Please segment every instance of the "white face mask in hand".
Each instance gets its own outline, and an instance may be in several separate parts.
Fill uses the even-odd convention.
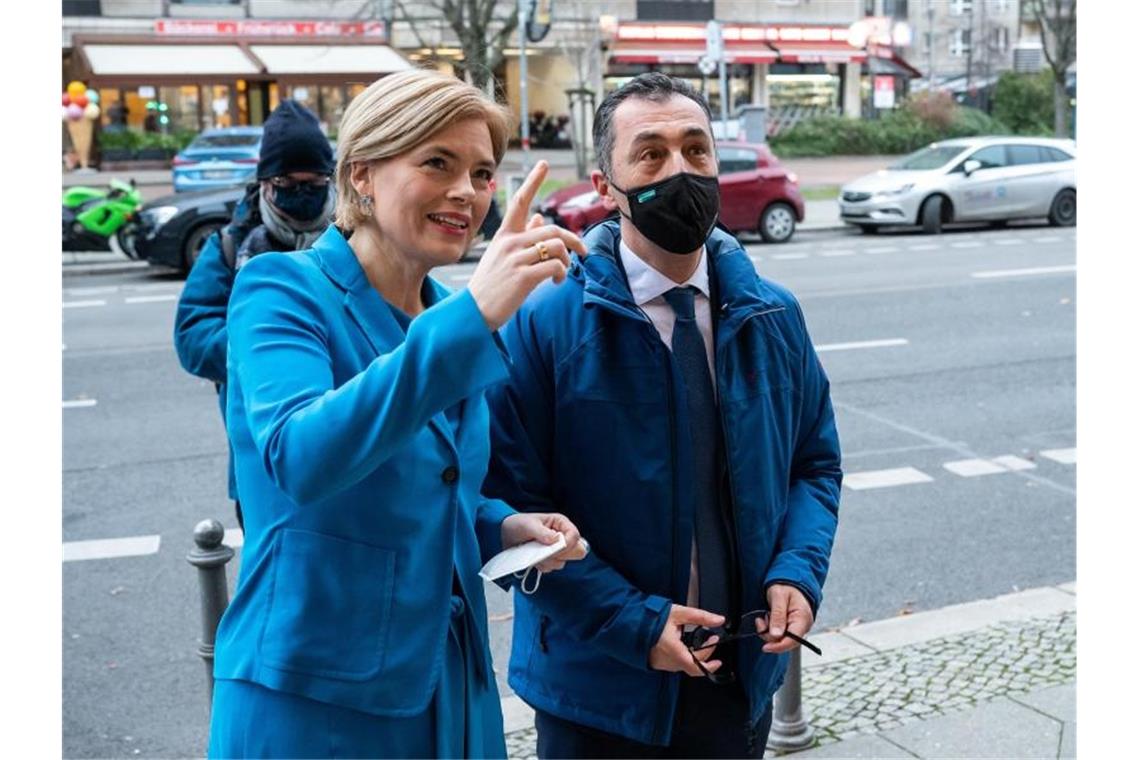
[[[479,574],[488,581],[493,581],[512,574],[524,581],[519,585],[524,594],[532,594],[538,589],[542,572],[534,566],[565,550],[565,537],[559,533],[558,539],[552,544],[544,544],[535,540],[529,541],[504,550],[488,561]],[[535,581],[531,586],[527,586],[527,577],[532,571],[535,575]],[[580,539],[580,544],[584,551],[583,556],[590,550],[584,539]]]

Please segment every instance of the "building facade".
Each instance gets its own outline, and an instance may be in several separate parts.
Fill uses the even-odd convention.
[[[914,38],[912,50],[913,62],[923,70],[922,86],[949,90],[956,93],[984,90],[993,84],[1001,73],[1014,69],[1014,51],[1021,31],[1020,4],[1017,0],[910,0],[907,7]]]

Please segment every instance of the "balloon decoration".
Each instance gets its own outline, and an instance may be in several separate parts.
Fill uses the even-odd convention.
[[[65,122],[80,164],[84,168],[88,167],[95,120],[100,117],[101,111],[98,105],[99,99],[97,90],[88,90],[85,84],[79,81],[71,81],[60,99],[63,107],[61,116]]]

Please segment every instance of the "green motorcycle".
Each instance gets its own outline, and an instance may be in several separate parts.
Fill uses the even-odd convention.
[[[141,195],[133,179],[129,183],[111,179],[108,189],[76,186],[64,189],[62,208],[62,235],[63,251],[107,251],[116,249],[134,259],[135,213],[142,204]]]

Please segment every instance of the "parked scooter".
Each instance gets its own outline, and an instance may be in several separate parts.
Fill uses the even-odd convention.
[[[62,207],[62,250],[67,251],[100,251],[117,250],[134,259],[133,235],[134,231],[133,217],[142,203],[141,195],[133,179],[128,183],[111,178],[108,189],[78,186],[64,189]]]

